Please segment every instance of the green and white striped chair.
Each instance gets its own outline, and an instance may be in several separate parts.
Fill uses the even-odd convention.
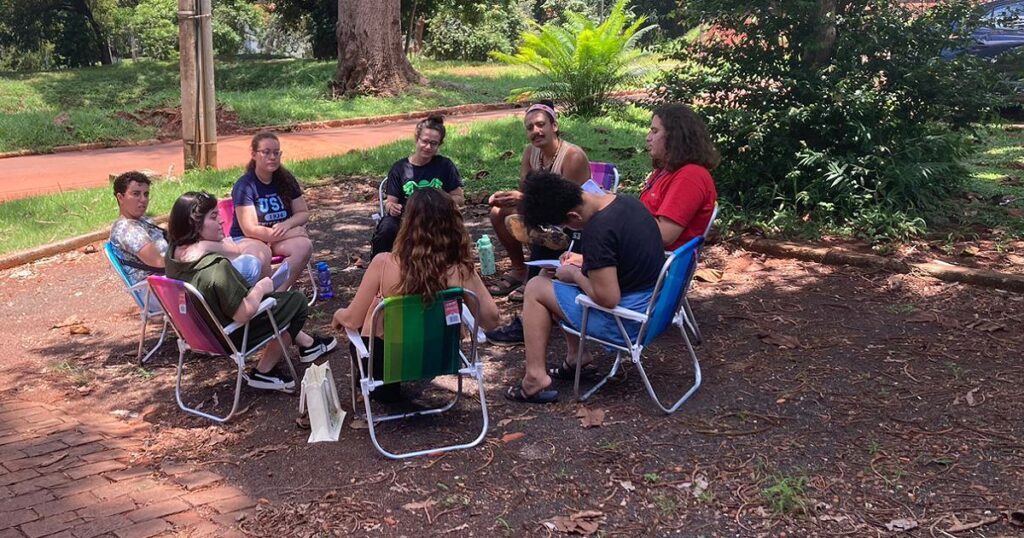
[[[483,381],[483,366],[476,351],[479,338],[463,338],[463,326],[467,327],[470,335],[480,335],[477,324],[479,301],[471,291],[458,288],[450,288],[439,293],[436,299],[426,304],[420,295],[385,297],[373,311],[371,327],[383,326],[382,350],[377,350],[377,339],[371,338],[368,350],[358,332],[348,329],[347,334],[360,359],[352,367],[352,410],[359,417],[355,394],[357,387],[362,394],[371,441],[379,452],[389,458],[398,459],[473,447],[484,439],[489,423]],[[481,432],[471,442],[400,453],[389,452],[378,441],[376,425],[382,422],[416,416],[443,413],[456,405],[462,394],[462,379],[464,375],[474,378],[478,384],[482,421]],[[371,391],[386,384],[426,380],[445,375],[456,375],[457,389],[454,397],[446,404],[439,407],[400,414],[374,416],[371,406]],[[463,342],[468,342],[468,354],[462,351]],[[383,361],[382,367],[375,368],[375,360]],[[360,372],[356,382],[356,367]],[[467,310],[467,302],[474,308]]]

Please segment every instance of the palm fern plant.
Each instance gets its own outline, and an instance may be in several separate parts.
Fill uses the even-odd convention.
[[[543,25],[533,22],[530,29],[521,35],[521,42],[515,55],[492,52],[491,57],[508,64],[529,66],[544,76],[544,82],[536,86],[515,89],[509,97],[510,101],[526,99],[550,99],[560,103],[569,112],[584,115],[597,115],[603,110],[612,92],[640,79],[654,68],[657,56],[637,48],[638,40],[656,25],[643,26],[647,19],[643,15],[630,22],[632,15],[626,11],[627,0],[618,0],[606,19],[598,24],[579,14],[567,12],[565,25],[552,22]]]

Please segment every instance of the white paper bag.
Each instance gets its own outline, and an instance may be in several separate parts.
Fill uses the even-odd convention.
[[[346,414],[341,408],[332,372],[328,363],[320,365],[312,365],[306,371],[302,379],[299,407],[300,415],[308,409],[311,433],[308,439],[308,443],[327,441],[337,441]]]

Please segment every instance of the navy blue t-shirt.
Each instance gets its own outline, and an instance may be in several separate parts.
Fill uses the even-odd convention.
[[[266,227],[270,227],[289,218],[292,214],[291,205],[287,204],[273,184],[265,184],[259,180],[254,172],[246,172],[235,184],[232,190],[232,199],[235,207],[250,206],[255,206],[258,224]],[[236,215],[231,228],[231,237],[245,237]],[[296,185],[296,192],[291,193],[291,200],[302,196],[302,189]]]
[[[417,188],[431,187],[439,188],[448,194],[463,186],[460,174],[452,161],[444,156],[436,155],[429,162],[422,166],[418,166],[411,163],[407,157],[396,162],[389,171],[383,192],[387,195],[395,196],[400,204],[404,205],[408,195]]]

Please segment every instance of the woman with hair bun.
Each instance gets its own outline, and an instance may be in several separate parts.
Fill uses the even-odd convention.
[[[378,253],[391,251],[400,227],[407,198],[418,189],[427,188],[439,189],[449,194],[460,208],[464,204],[464,198],[462,180],[457,168],[451,160],[438,154],[439,147],[443,144],[446,132],[442,116],[431,116],[416,124],[414,152],[408,157],[398,160],[390,169],[384,187],[384,212],[374,232],[371,242],[371,255],[375,257]]]
[[[336,311],[333,318],[333,327],[359,330],[365,339],[381,337],[382,327],[370,328],[370,321],[374,308],[384,297],[416,294],[432,298],[439,292],[451,287],[460,287],[475,292],[480,304],[478,322],[483,329],[493,329],[500,319],[497,306],[476,270],[472,257],[469,237],[464,226],[463,218],[453,198],[439,189],[425,188],[413,191],[403,209],[403,216],[393,250],[376,255],[365,271],[356,293],[349,305]],[[398,385],[385,385],[371,393],[376,400],[390,400],[398,398]],[[382,360],[375,360],[375,366],[382,366]],[[378,341],[377,352],[385,347]],[[353,361],[357,356],[353,348]]]

